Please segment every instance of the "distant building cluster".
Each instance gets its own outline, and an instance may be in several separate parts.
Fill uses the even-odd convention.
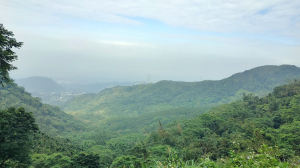
[[[39,97],[41,98],[43,103],[45,103],[53,105],[59,105],[65,102],[73,97],[79,95],[87,93],[85,92],[57,92],[56,92],[49,93],[33,93],[32,95],[35,97]]]

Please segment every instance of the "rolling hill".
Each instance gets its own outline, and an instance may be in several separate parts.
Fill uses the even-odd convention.
[[[107,89],[97,94],[85,94],[74,97],[62,105],[61,106],[64,111],[77,117],[88,120],[94,120],[96,121],[108,118],[114,116],[118,116],[135,117],[145,113],[155,112],[182,107],[211,107],[240,99],[244,93],[255,93],[255,95],[262,96],[266,95],[270,92],[277,86],[284,84],[289,80],[300,78],[300,68],[292,65],[282,65],[280,66],[264,66],[255,68],[239,73],[233,75],[225,79],[213,81],[210,80],[198,82],[186,82],[162,81],[152,84],[145,84],[123,87],[116,87]]]
[[[57,136],[62,134],[67,133],[82,131],[86,129],[84,124],[80,121],[73,118],[73,116],[62,111],[59,107],[53,106],[47,104],[43,104],[39,98],[32,97],[30,93],[26,92],[23,87],[19,87],[15,84],[11,84],[4,87],[0,87],[0,111],[12,107],[18,108],[19,107],[24,107],[27,112],[32,112],[36,120],[36,122],[39,126],[41,131],[48,134],[48,135]]]

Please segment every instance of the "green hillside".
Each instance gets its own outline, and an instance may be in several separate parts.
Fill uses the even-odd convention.
[[[228,78],[222,80],[216,81],[186,82],[163,81],[153,84],[146,84],[124,87],[116,87],[105,90],[97,94],[84,94],[71,99],[61,106],[64,111],[77,117],[88,120],[99,120],[114,116],[123,116],[134,117],[146,113],[154,112],[181,107],[211,107],[240,99],[242,97],[242,93],[254,93],[260,96],[266,95],[268,93],[275,87],[283,84],[291,79],[300,78],[300,68],[290,65],[283,65],[281,66],[263,66],[235,74]]]
[[[41,131],[46,133],[50,135],[56,136],[65,133],[76,132],[80,131],[85,130],[84,124],[77,120],[75,120],[73,116],[64,112],[58,107],[53,106],[41,103],[40,98],[36,98],[32,97],[30,93],[26,92],[24,88],[19,87],[15,84],[11,84],[4,87],[0,87],[0,110],[9,109],[7,108],[13,107],[17,108],[20,107],[24,107],[27,111],[32,112]]]
[[[70,148],[70,150],[64,148],[63,154],[54,150],[46,155],[44,151],[32,155],[33,161],[33,165],[43,167],[50,165],[59,167],[66,166],[72,167],[73,163],[84,165],[94,163],[93,167],[156,167],[160,168],[167,167],[178,167],[195,168],[206,167],[219,168],[224,167],[228,168],[235,167],[260,168],[271,167],[294,168],[299,167],[300,150],[299,146],[300,140],[300,81],[295,81],[293,83],[276,87],[273,92],[261,98],[253,95],[254,94],[243,95],[242,100],[235,101],[231,103],[218,106],[213,108],[206,113],[189,119],[179,120],[166,125],[160,122],[155,123],[159,129],[150,133],[119,135],[108,130],[90,133],[90,136],[86,136],[83,142],[85,144],[84,148],[76,150],[83,150],[84,152],[74,156],[70,153],[76,146]],[[141,118],[137,117],[136,120],[147,123],[146,118]],[[131,121],[123,120],[123,125],[130,125]],[[187,108],[178,110],[183,111],[190,112]],[[117,126],[114,121],[110,126]]]
[[[209,108],[198,108],[184,107],[181,107],[173,109],[159,111],[150,113],[145,113],[138,116],[133,117],[127,116],[119,116],[111,117],[107,119],[99,121],[97,124],[93,124],[95,125],[103,130],[105,130],[114,131],[122,134],[139,133],[147,133],[157,129],[158,127],[157,123],[160,122],[163,124],[167,124],[170,123],[175,120],[186,119],[192,118],[197,116],[208,111]]]
[[[149,152],[148,155],[153,155],[165,165],[176,167],[187,163],[191,164],[188,160],[197,160],[198,164],[194,163],[194,167],[278,167],[299,167],[300,146],[299,148],[300,139],[300,82],[297,81],[291,84],[276,87],[273,92],[264,97],[260,98],[251,94],[245,96],[240,100],[213,108],[209,112],[189,120],[183,120],[167,125],[164,129],[164,125],[158,130],[151,133],[144,142],[145,153]],[[162,150],[168,150],[169,156]]]

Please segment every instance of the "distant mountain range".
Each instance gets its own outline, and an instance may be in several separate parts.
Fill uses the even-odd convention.
[[[65,88],[58,84],[53,80],[51,78],[41,77],[33,76],[35,77],[31,77],[19,79],[15,80],[15,81],[19,86],[23,86],[26,90],[27,91],[34,94],[35,93],[39,93],[39,94],[43,93],[45,94],[49,94],[53,92],[65,92],[66,90]]]
[[[62,83],[60,84],[56,83],[52,78],[33,76],[35,77],[21,78],[23,79],[16,79],[15,82],[16,83],[20,86],[24,87],[26,91],[27,91],[32,94],[32,96],[41,98],[43,103],[51,104],[53,105],[57,105],[61,104],[66,101],[75,96],[84,93],[97,93],[105,89],[106,88],[108,88],[116,86],[129,86],[142,83],[144,82],[114,82],[100,83],[88,84],[66,83]]]
[[[264,66],[255,68],[239,73],[233,75],[225,79],[213,81],[210,80],[198,82],[186,82],[162,81],[152,84],[143,84],[131,86],[115,87],[103,90],[99,93],[84,94],[74,97],[61,105],[62,109],[70,114],[88,120],[99,120],[114,116],[128,116],[135,117],[145,113],[157,112],[163,110],[172,109],[182,107],[210,107],[234,101],[242,98],[243,93],[253,93],[256,95],[263,96],[272,91],[275,87],[286,83],[291,80],[300,78],[300,68],[292,65],[283,65],[279,66]]]

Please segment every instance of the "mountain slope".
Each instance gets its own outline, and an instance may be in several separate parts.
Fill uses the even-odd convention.
[[[242,93],[247,93],[251,92],[257,95],[265,95],[271,91],[275,87],[284,84],[290,79],[300,78],[300,68],[290,65],[284,65],[280,66],[265,66],[259,67],[240,73],[235,74],[228,78],[222,80],[216,81],[186,82],[163,81],[153,84],[145,84],[126,87],[116,87],[105,90],[97,94],[84,94],[71,99],[61,106],[63,110],[78,117],[97,120],[106,118],[112,116],[137,116],[143,113],[155,112],[168,109],[180,107],[210,107],[240,99],[242,97]]]
[[[231,103],[218,106],[213,108],[208,112],[192,119],[174,122],[166,126],[162,126],[161,129],[152,132],[147,138],[145,142],[151,151],[162,162],[164,156],[155,149],[162,148],[173,148],[176,152],[176,157],[186,160],[195,160],[199,161],[203,156],[214,160],[220,164],[225,159],[229,159],[219,166],[220,167],[281,167],[275,165],[281,162],[288,162],[292,165],[283,167],[299,167],[299,162],[300,148],[299,144],[300,140],[300,79],[287,85],[283,85],[275,88],[273,92],[262,98],[249,94],[244,96],[243,100],[239,100]]]
[[[10,107],[24,107],[27,112],[32,112],[41,131],[54,136],[64,133],[69,133],[75,131],[80,131],[85,129],[84,124],[79,121],[74,119],[74,117],[64,112],[58,107],[53,106],[41,103],[40,98],[36,98],[32,97],[30,93],[26,92],[24,88],[20,87],[19,88],[16,84],[12,84],[4,87],[0,87],[0,110],[6,109]]]

